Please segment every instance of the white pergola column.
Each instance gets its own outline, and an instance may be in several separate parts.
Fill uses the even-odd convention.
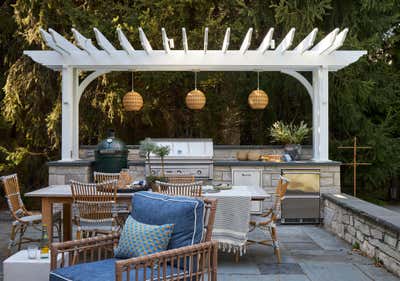
[[[69,161],[73,160],[73,154],[74,130],[73,132],[74,116],[73,118],[74,112],[73,108],[74,106],[74,70],[71,66],[66,66],[62,68],[62,125],[61,148],[61,161]]]
[[[72,159],[74,160],[78,160],[79,158],[79,99],[80,101],[78,92],[79,86],[79,72],[76,68],[73,71],[73,111],[72,116],[73,114],[73,124],[72,122],[73,130],[73,136],[72,155]]]
[[[329,161],[329,92],[329,84],[328,69],[324,67],[321,67],[313,71],[313,160],[318,161]]]

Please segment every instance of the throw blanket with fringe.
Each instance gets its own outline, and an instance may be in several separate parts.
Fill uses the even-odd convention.
[[[238,250],[241,256],[246,250],[246,244],[248,236],[250,218],[251,198],[250,194],[243,194],[240,196],[223,196],[215,194],[217,199],[217,207],[215,221],[213,230],[212,239],[219,241],[219,248],[223,251],[236,253]]]

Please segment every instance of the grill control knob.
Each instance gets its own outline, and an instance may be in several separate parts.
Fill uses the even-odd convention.
[[[182,170],[177,170],[177,174],[182,174]]]
[[[200,175],[202,174],[202,171],[201,170],[197,170],[197,174]]]

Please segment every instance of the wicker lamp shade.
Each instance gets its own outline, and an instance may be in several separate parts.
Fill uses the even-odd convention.
[[[262,90],[256,89],[258,90],[253,90],[248,97],[248,102],[249,106],[253,109],[260,110],[265,109],[268,104],[269,100],[268,95]]]
[[[143,106],[143,99],[141,95],[137,92],[133,91],[129,91],[131,92],[126,93],[123,98],[123,104],[125,111],[139,111]]]
[[[205,106],[206,102],[206,98],[203,92],[197,89],[194,89],[188,93],[185,99],[187,107],[190,109],[196,110],[200,110]]]

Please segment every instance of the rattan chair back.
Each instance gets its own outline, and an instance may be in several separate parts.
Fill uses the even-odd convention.
[[[94,177],[94,182],[96,183],[100,183],[108,181],[117,180],[117,182],[120,178],[120,173],[109,173],[97,172],[95,171],[93,175]]]
[[[275,191],[275,195],[273,209],[273,213],[275,216],[275,218],[279,218],[280,217],[281,207],[281,202],[285,195],[288,187],[289,181],[289,180],[281,176]]]
[[[214,227],[215,218],[217,203],[217,199],[213,198],[203,198],[204,203],[205,207],[204,221],[203,224],[204,225],[203,242],[211,241],[213,227]]]
[[[161,193],[169,195],[179,196],[200,197],[202,196],[202,183],[201,181],[190,183],[171,183],[156,181],[156,185],[158,186],[158,192]]]
[[[194,183],[195,181],[195,177],[191,175],[170,175],[166,177],[167,182],[170,183]]]
[[[14,174],[10,175],[1,177],[2,182],[3,184],[5,195],[11,214],[14,219],[18,219],[22,217],[30,215],[26,208],[25,207],[20,194],[20,188],[17,174]]]

